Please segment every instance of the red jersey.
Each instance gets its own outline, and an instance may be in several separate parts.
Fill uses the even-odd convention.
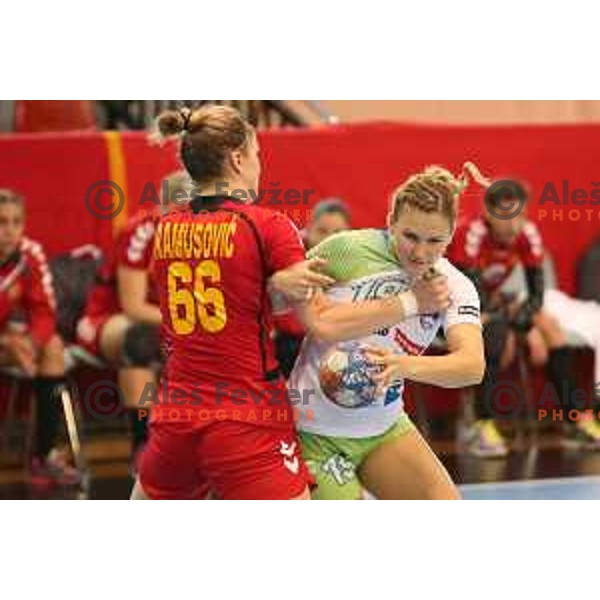
[[[152,254],[152,243],[156,225],[159,215],[151,213],[142,213],[129,220],[126,226],[119,234],[113,251],[108,254],[107,259],[100,271],[99,279],[91,293],[86,306],[85,317],[95,317],[101,315],[111,315],[120,311],[117,286],[117,270],[119,266],[142,270],[148,272],[151,278]],[[148,294],[148,301],[154,304],[158,304],[158,298],[151,279]]]
[[[15,252],[0,265],[0,328],[4,328],[11,319],[27,322],[31,336],[38,345],[44,346],[56,332],[55,300],[52,276],[42,246],[38,243],[24,237]]]
[[[289,427],[292,420],[284,382],[280,375],[270,334],[273,324],[272,308],[267,289],[267,280],[274,273],[304,259],[304,251],[297,229],[285,215],[225,198],[198,198],[185,210],[164,216],[158,224],[154,246],[154,271],[163,319],[163,340],[167,355],[163,378],[160,412],[156,406],[152,418],[176,412],[172,409],[191,408],[204,415],[203,422],[221,418],[252,421],[262,425]],[[181,420],[187,420],[183,411]]]
[[[451,261],[459,265],[464,269],[478,269],[481,273],[481,280],[486,292],[492,293],[501,287],[516,266],[520,264],[525,268],[542,267],[544,258],[544,248],[539,230],[533,222],[527,221],[517,235],[510,244],[503,244],[496,238],[487,222],[482,218],[477,218],[457,230],[449,255]]]

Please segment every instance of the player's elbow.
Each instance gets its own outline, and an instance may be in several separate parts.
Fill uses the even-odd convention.
[[[456,389],[479,385],[482,381],[485,373],[485,359],[481,356],[461,352],[454,355],[453,359],[452,376],[448,378],[444,387]]]
[[[484,378],[486,366],[484,356],[478,356],[474,357],[470,356],[465,362],[463,374],[463,380],[462,387],[475,386],[481,384]]]

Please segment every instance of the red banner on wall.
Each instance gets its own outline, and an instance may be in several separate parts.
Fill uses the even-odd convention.
[[[529,210],[530,217],[538,223],[548,249],[556,261],[560,285],[569,292],[575,292],[575,264],[585,250],[600,234],[600,203],[592,205],[591,192],[600,190],[600,125],[584,126],[450,127],[392,124],[384,123],[334,127],[315,130],[288,130],[266,133],[261,137],[265,174],[264,183],[316,191],[313,197],[338,196],[347,200],[353,211],[354,225],[360,227],[384,227],[389,199],[395,187],[412,173],[432,164],[443,165],[458,174],[465,160],[475,162],[485,174],[493,178],[521,178],[529,184],[532,194]],[[461,209],[463,220],[480,213],[483,205],[482,189],[473,184],[464,196]],[[577,188],[586,191],[587,203],[574,204],[571,197]],[[567,205],[563,203],[563,181],[568,181],[570,195]],[[553,196],[552,189],[558,190],[560,205]]]
[[[389,198],[394,188],[412,173],[431,164],[443,165],[458,174],[465,160],[473,161],[489,177],[518,177],[529,182],[533,198],[529,208],[530,216],[539,223],[546,245],[556,260],[560,284],[566,291],[574,292],[576,264],[582,253],[600,234],[600,206],[593,204],[592,192],[600,188],[600,126],[439,127],[381,123],[308,129],[273,130],[261,133],[263,205],[286,212],[302,225],[317,200],[330,195],[344,198],[351,207],[355,227],[384,227]],[[150,183],[159,193],[162,179],[179,166],[175,145],[150,145],[144,132],[80,133],[0,135],[0,186],[14,189],[25,195],[28,213],[27,234],[45,245],[49,256],[87,242],[110,248],[114,234],[130,214],[152,206],[144,192]],[[112,181],[124,194],[123,210],[116,219],[99,219],[89,212],[90,188],[102,181]],[[461,206],[464,219],[482,211],[482,192],[475,186],[466,192]],[[450,392],[436,395],[434,404],[449,405]],[[119,199],[106,193],[96,197],[106,206]]]
[[[355,227],[384,227],[389,198],[394,188],[412,173],[431,164],[440,164],[458,173],[466,160],[474,161],[488,177],[519,177],[530,183],[533,198],[528,212],[539,224],[547,246],[556,260],[561,287],[574,292],[575,264],[583,252],[600,233],[600,207],[592,204],[592,192],[600,188],[600,169],[596,166],[600,153],[600,125],[573,126],[449,127],[383,123],[320,128],[269,130],[261,133],[263,205],[285,211],[302,224],[317,200],[326,196],[342,197],[351,205]],[[14,188],[26,196],[28,208],[28,235],[44,243],[50,255],[79,244],[93,242],[108,248],[114,232],[127,215],[151,206],[143,192],[149,183],[160,191],[161,180],[179,166],[175,145],[150,145],[144,132],[0,135],[0,187]],[[91,215],[84,200],[91,185],[102,180],[113,180],[124,190],[125,206],[118,220],[101,220]],[[461,206],[464,218],[477,213],[482,209],[482,192],[474,185],[465,195]],[[112,198],[105,195],[100,200],[109,203]],[[581,204],[584,191],[589,199]]]

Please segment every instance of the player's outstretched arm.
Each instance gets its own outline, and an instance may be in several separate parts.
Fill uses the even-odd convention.
[[[414,302],[410,292],[389,298],[353,303],[342,303],[330,301],[320,292],[316,292],[309,302],[294,305],[297,313],[309,333],[320,340],[328,342],[337,342],[355,339],[368,335],[378,329],[391,326],[405,319],[412,309]]]
[[[481,327],[477,324],[465,323],[449,327],[447,334],[449,353],[443,356],[413,356],[399,355],[387,350],[379,348],[373,348],[369,351],[369,355],[372,360],[383,367],[383,371],[373,378],[384,388],[396,379],[405,378],[416,382],[428,384],[446,388],[457,388],[480,384],[485,373],[485,362]]]
[[[309,332],[315,337],[327,342],[338,342],[355,339],[368,335],[379,329],[393,326],[406,319],[419,314],[431,314],[446,311],[450,301],[447,279],[443,274],[430,279],[419,281],[412,290],[390,297],[353,303],[330,302],[322,293],[316,293],[310,301],[295,307],[300,318]]]

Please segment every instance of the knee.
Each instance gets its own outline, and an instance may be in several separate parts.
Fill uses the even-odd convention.
[[[544,339],[538,330],[535,327],[530,333],[528,337],[528,341],[530,360],[534,367],[541,367],[547,362],[548,356],[548,349]]]
[[[530,348],[530,359],[531,365],[535,368],[540,368],[546,365],[548,358],[548,353],[546,349],[538,348]]]
[[[547,345],[551,348],[563,346],[566,342],[566,336],[557,319],[556,319],[547,313],[540,311],[535,318],[535,324]]]
[[[160,331],[158,326],[145,323],[136,323],[129,326],[124,333],[122,345],[121,360],[124,366],[131,367],[142,367],[149,368],[156,364],[161,362],[160,337]]]

